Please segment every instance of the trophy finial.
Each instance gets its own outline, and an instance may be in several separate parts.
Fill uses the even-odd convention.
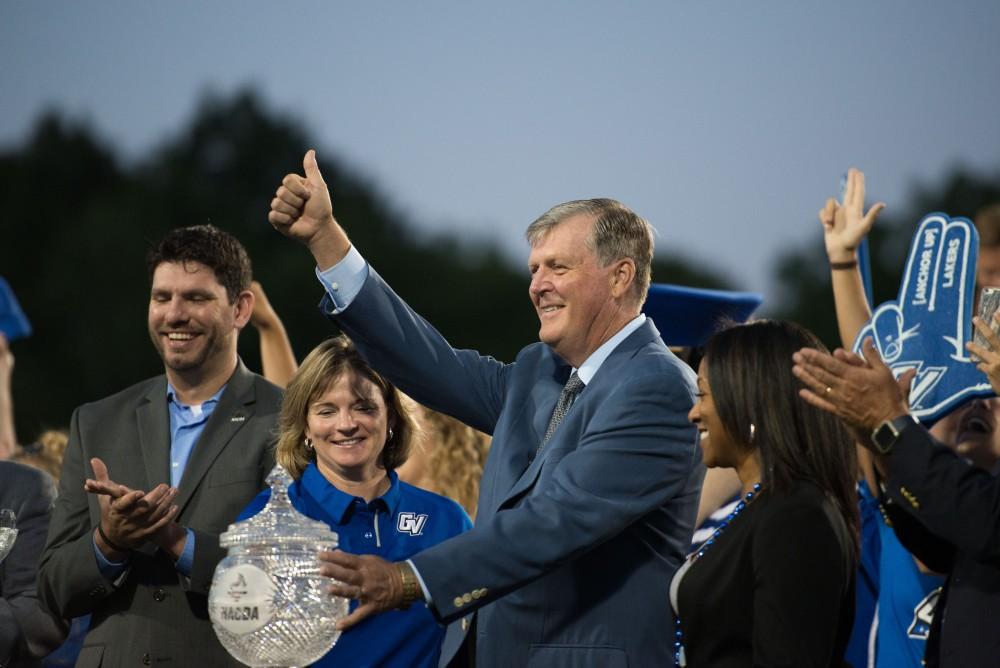
[[[294,481],[286,469],[278,463],[270,472],[265,480],[271,488],[271,495],[267,505],[272,508],[277,507],[287,507],[292,505],[288,496],[288,488]]]

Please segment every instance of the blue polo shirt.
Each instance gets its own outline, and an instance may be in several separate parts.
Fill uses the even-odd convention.
[[[310,463],[299,480],[289,487],[289,496],[293,506],[308,517],[326,522],[339,536],[339,550],[356,554],[373,554],[392,562],[405,560],[423,550],[471,528],[472,524],[464,510],[454,501],[400,481],[394,472],[389,472],[390,486],[384,495],[368,502],[340,491],[325,479],[314,463]],[[393,610],[369,618],[342,634],[337,643],[315,666],[360,668],[364,667],[433,668],[437,666],[445,629],[437,623],[425,603],[415,603],[406,610]],[[263,508],[271,494],[269,488],[259,494],[239,516],[239,520],[253,516]],[[352,611],[357,607],[357,600],[349,604]]]

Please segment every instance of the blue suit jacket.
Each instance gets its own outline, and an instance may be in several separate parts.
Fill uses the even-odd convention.
[[[620,666],[667,665],[672,659],[672,631],[667,584],[689,545],[703,473],[695,430],[686,417],[693,403],[694,374],[668,350],[649,320],[610,354],[541,452],[535,455],[570,368],[546,345],[537,343],[524,348],[510,365],[472,351],[453,349],[436,330],[408,308],[372,269],[363,289],[347,309],[332,319],[353,340],[372,366],[420,402],[494,436],[481,483],[478,516],[474,529],[416,555],[412,560],[431,595],[438,618],[447,623],[478,609],[477,666]],[[321,307],[330,315],[334,306],[327,297]]]

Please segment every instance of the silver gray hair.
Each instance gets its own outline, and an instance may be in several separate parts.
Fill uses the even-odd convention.
[[[618,260],[629,258],[635,263],[636,273],[633,296],[640,306],[644,303],[651,279],[651,266],[654,249],[653,229],[649,223],[619,201],[608,198],[591,199],[570,201],[554,206],[527,227],[525,237],[533,248],[554,228],[566,220],[579,215],[593,216],[593,225],[591,233],[585,241],[587,248],[593,253],[601,266],[605,267]]]

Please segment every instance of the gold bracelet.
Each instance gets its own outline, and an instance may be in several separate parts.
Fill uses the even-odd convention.
[[[409,564],[405,562],[399,562],[396,565],[402,581],[403,597],[400,607],[404,609],[408,608],[411,604],[423,598],[421,590],[415,574]]]

